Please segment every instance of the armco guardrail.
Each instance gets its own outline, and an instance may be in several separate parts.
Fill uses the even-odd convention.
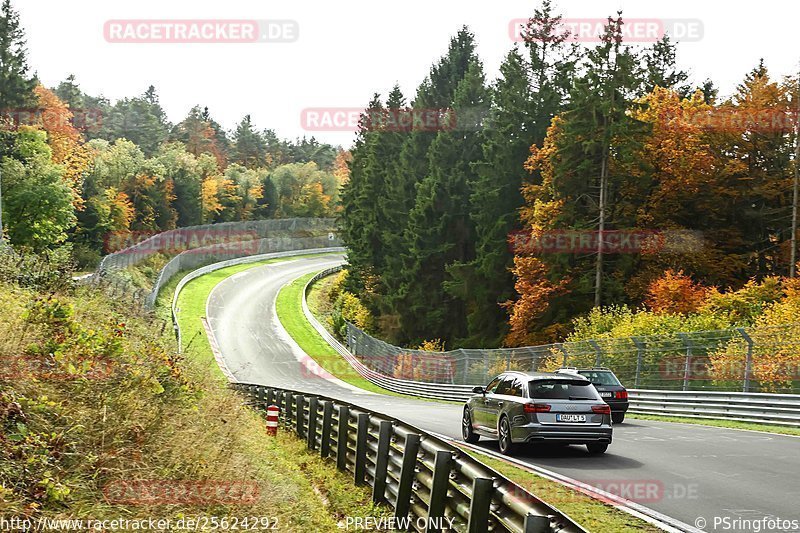
[[[262,410],[273,404],[280,408],[280,421],[307,442],[308,449],[318,451],[321,457],[334,459],[338,469],[352,475],[355,483],[371,487],[373,502],[388,504],[394,509],[394,522],[396,530],[431,531],[447,530],[472,533],[497,532],[529,533],[540,532],[579,532],[585,530],[564,514],[454,446],[432,435],[387,416],[333,398],[255,384],[237,383],[232,386],[248,395],[253,405]]]
[[[636,413],[697,418],[734,420],[776,425],[800,427],[800,395],[701,391],[678,391],[629,389],[630,412]],[[375,370],[361,362],[364,357],[355,355],[332,335],[311,313],[306,302],[306,297],[313,283],[341,269],[340,266],[321,271],[309,280],[304,290],[303,309],[306,318],[320,335],[347,361],[359,375],[384,389],[399,393],[440,400],[463,401],[470,397],[472,386],[486,384],[478,381],[471,384],[437,383],[400,379]]]
[[[645,414],[679,416],[693,418],[729,420],[795,427],[800,427],[800,395],[749,393],[642,390],[631,390],[629,398],[631,412]]]

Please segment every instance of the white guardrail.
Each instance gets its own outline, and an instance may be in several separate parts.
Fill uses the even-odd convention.
[[[630,413],[739,421],[793,427],[800,427],[800,395],[701,391],[680,391],[629,389]],[[306,318],[313,327],[354,369],[357,373],[374,384],[393,392],[433,399],[461,402],[470,397],[473,385],[430,383],[400,379],[377,372],[367,367],[327,330],[309,310],[306,297],[313,283],[341,269],[340,266],[321,271],[309,280],[304,289],[302,307]]]

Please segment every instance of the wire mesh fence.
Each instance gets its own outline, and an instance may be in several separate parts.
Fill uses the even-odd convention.
[[[104,257],[94,275],[84,281],[103,287],[113,297],[124,295],[133,299],[135,304],[152,309],[161,290],[179,272],[226,260],[279,252],[341,246],[333,219],[317,218],[292,218],[235,222],[186,227],[151,235],[129,246],[120,249]],[[132,280],[129,269],[142,264],[160,254],[171,257],[159,271],[151,290],[138,287]]]
[[[294,238],[319,236],[335,231],[335,220],[325,218],[290,218],[219,223],[185,227],[154,234],[128,246],[121,247],[128,242],[123,238],[115,239],[112,235],[106,241],[106,247],[114,251],[103,258],[98,268],[99,273],[114,269],[122,269],[137,265],[159,253],[175,255],[214,245],[224,246],[219,251],[250,253],[258,253],[256,249],[258,241],[265,238]]]
[[[371,336],[348,322],[345,340],[350,351],[370,369],[389,376],[423,382],[468,385],[486,384],[495,375],[508,370],[531,371],[554,371],[563,367],[591,368],[606,367],[614,371],[624,385],[639,389],[687,390],[800,393],[800,323],[763,327],[739,328],[622,338],[601,338],[537,346],[491,349],[460,349],[442,352],[431,352],[397,347]]]

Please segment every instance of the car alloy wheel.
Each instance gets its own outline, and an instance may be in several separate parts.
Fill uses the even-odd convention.
[[[464,441],[472,444],[477,443],[479,439],[479,435],[475,434],[472,427],[471,417],[468,409],[465,407],[464,412],[462,419],[462,436]]]
[[[514,448],[513,443],[511,439],[511,432],[507,417],[503,417],[500,422],[499,427],[499,446],[501,453],[508,455],[512,453]]]

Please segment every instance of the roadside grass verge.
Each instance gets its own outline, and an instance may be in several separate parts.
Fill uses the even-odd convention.
[[[308,355],[328,373],[350,384],[365,390],[385,394],[401,396],[377,386],[360,376],[341,355],[337,352],[323,339],[306,319],[302,307],[302,299],[304,287],[316,273],[309,273],[298,278],[282,288],[277,296],[276,305],[277,316],[284,327],[290,335],[304,351]]]
[[[688,424],[722,428],[748,430],[753,431],[774,433],[787,435],[800,436],[800,428],[735,421],[695,418],[642,414],[627,412],[626,418]]]
[[[469,448],[462,448],[488,466],[494,469],[544,501],[552,505],[568,515],[589,531],[610,531],[623,533],[630,532],[660,532],[660,529],[609,504],[593,498],[553,481],[543,478],[537,474]]]
[[[242,396],[210,376],[199,358],[178,357],[169,323],[141,310],[125,297],[111,298],[97,288],[66,283],[60,289],[24,287],[0,279],[0,386],[0,516],[63,519],[169,519],[209,517],[266,517],[282,531],[335,531],[344,516],[379,516],[389,511],[373,506],[369,489],[352,485],[350,477],[337,471],[332,464],[307,451],[304,443],[285,430],[276,438],[266,437],[263,418],[246,406]],[[219,493],[218,484],[233,484],[236,488]],[[211,358],[196,342],[195,353]]]

